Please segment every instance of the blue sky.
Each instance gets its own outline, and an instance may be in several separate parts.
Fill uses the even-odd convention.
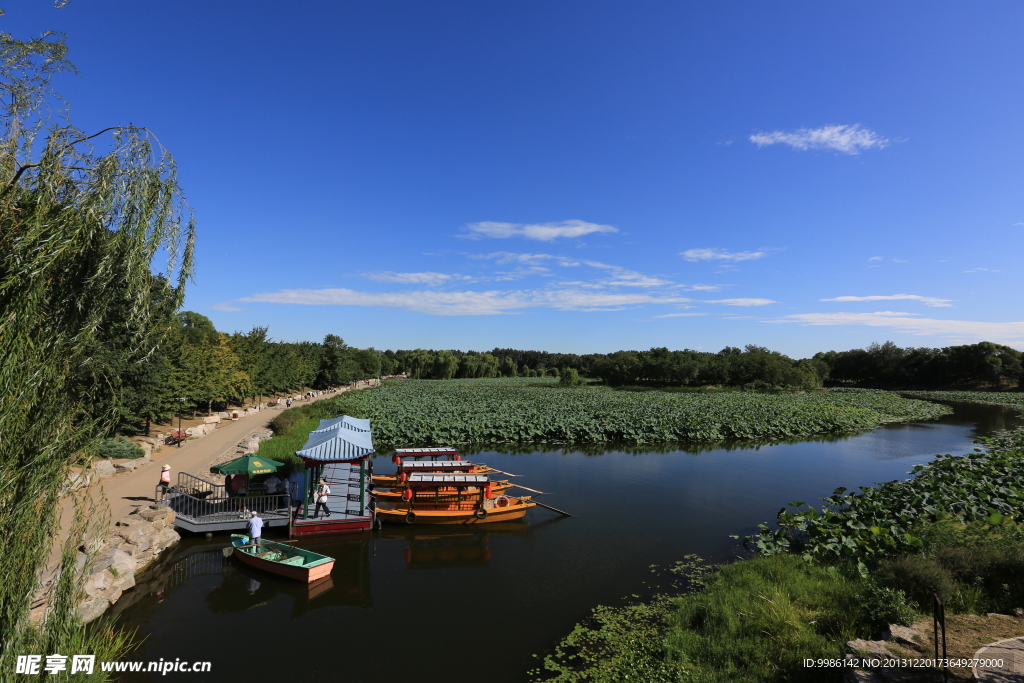
[[[862,3],[504,2],[139,2],[79,0],[57,10],[49,0],[7,2],[0,29],[22,38],[62,30],[81,76],[61,76],[56,87],[72,103],[72,120],[86,131],[128,122],[149,127],[175,156],[199,225],[198,270],[185,303],[228,332],[266,324],[275,340],[317,340],[332,332],[358,347],[487,349],[498,346],[582,353],[661,347],[712,350],[754,343],[798,357],[890,339],[903,346],[936,346],[990,340],[1024,349],[1024,279],[1019,263],[1024,242],[1024,88],[1020,87],[1024,6],[1019,3]]]

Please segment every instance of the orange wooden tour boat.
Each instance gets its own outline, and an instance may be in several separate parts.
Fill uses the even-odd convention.
[[[417,524],[481,524],[521,519],[529,509],[537,505],[529,496],[513,497],[497,494],[491,486],[487,476],[482,474],[417,473],[409,475],[400,501],[379,503],[376,514],[381,520],[394,523]]]

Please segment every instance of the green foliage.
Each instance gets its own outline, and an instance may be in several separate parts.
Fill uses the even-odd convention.
[[[841,658],[843,641],[870,635],[862,606],[868,585],[862,580],[833,568],[817,566],[794,556],[756,557],[726,566],[708,580],[706,591],[677,600],[665,640],[668,660],[685,673],[687,681],[710,682],[762,683],[768,681],[821,681],[821,671],[803,667],[803,658]]]
[[[99,443],[96,450],[100,458],[107,459],[135,459],[143,457],[145,454],[144,450],[140,447],[126,439],[118,438],[107,438]]]
[[[318,426],[321,419],[330,419],[345,415],[356,417],[365,417],[363,402],[366,394],[381,390],[377,389],[371,391],[347,392],[334,397],[295,407],[280,414],[272,420],[270,425],[275,435],[260,445],[260,454],[265,457],[285,463],[288,471],[301,470],[304,466],[301,459],[294,454],[303,447],[310,432]]]
[[[761,683],[772,681],[821,681],[821,671],[803,667],[803,658],[840,658],[844,640],[870,636],[869,615],[863,607],[872,594],[873,585],[857,576],[806,562],[799,558],[787,555],[756,558],[728,565],[713,574],[690,558],[677,570],[690,574],[689,588],[700,588],[699,593],[676,589],[673,595],[659,594],[649,601],[595,609],[590,620],[579,625],[543,659],[542,668],[530,672],[536,681],[613,683],[624,681],[674,681]]]
[[[775,530],[762,523],[759,534],[745,539],[745,544],[753,544],[763,553],[795,552],[828,562],[848,558],[860,563],[865,573],[876,560],[925,547],[917,527],[932,522],[954,519],[960,522],[983,522],[996,527],[1009,523],[1014,516],[1019,516],[1024,502],[1024,489],[1018,473],[1024,457],[1024,430],[995,438],[980,440],[988,449],[959,456],[941,455],[927,465],[916,465],[910,473],[916,476],[906,481],[894,481],[852,492],[840,487],[823,500],[825,506],[819,510],[799,502],[789,503],[797,511],[780,510]]]
[[[585,382],[580,376],[578,371],[574,368],[567,368],[561,375],[559,382],[559,386],[563,387],[572,388],[583,386]]]
[[[903,399],[892,393],[865,390],[806,394],[700,393],[696,394],[626,393],[582,388],[556,391],[528,384],[555,381],[523,378],[438,381],[403,380],[370,393],[365,400],[366,416],[374,420],[376,443],[395,446],[445,444],[548,442],[586,443],[591,442],[650,443],[688,441],[713,442],[728,439],[775,439],[820,433],[844,433],[873,427],[885,422],[934,417],[950,412],[948,408],[925,402]]]
[[[49,75],[74,69],[64,58],[65,45],[51,35],[32,41],[19,41],[0,33],[0,304],[0,393],[5,400],[0,422],[0,552],[6,567],[16,568],[0,584],[0,672],[14,671],[14,654],[29,652],[101,651],[105,643],[118,650],[118,636],[92,635],[77,622],[75,606],[81,595],[74,553],[90,520],[99,519],[90,496],[76,497],[68,538],[62,549],[60,579],[49,591],[50,612],[39,630],[27,627],[28,609],[58,529],[59,500],[70,468],[92,456],[97,436],[108,432],[118,421],[116,406],[75,390],[99,360],[90,354],[115,327],[125,359],[146,358],[160,340],[161,313],[179,306],[192,265],[193,224],[178,185],[174,161],[143,128],[118,127],[90,136],[61,121],[49,121]],[[110,150],[99,154],[85,143],[109,132]],[[155,286],[153,267],[162,258],[161,276],[168,284]],[[108,357],[94,374],[100,376],[118,364]]]
[[[814,358],[828,365],[831,380],[865,383],[874,386],[926,387],[973,386],[1018,386],[1022,375],[1022,361],[1024,354],[1012,348],[990,342],[940,348],[900,348],[891,341],[883,344],[873,344],[867,348],[840,352],[818,353]]]
[[[1024,409],[1024,393],[1018,392],[988,392],[946,391],[917,391],[907,392],[908,396],[917,397],[927,400],[962,402],[971,403],[977,403],[1009,406]]]
[[[863,594],[860,606],[872,631],[878,632],[893,624],[908,626],[912,625],[917,618],[919,602],[914,605],[911,604],[906,593],[902,590],[870,582]]]
[[[986,521],[963,524],[946,521],[922,525],[917,531],[922,540],[922,549],[915,553],[907,553],[883,560],[874,574],[880,583],[904,591],[923,610],[931,606],[931,592],[935,588],[950,611],[982,613],[993,612],[1007,613],[1024,603],[1024,527],[1007,523],[994,526]]]

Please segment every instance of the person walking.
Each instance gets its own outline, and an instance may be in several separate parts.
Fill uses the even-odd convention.
[[[171,469],[169,465],[163,464],[158,486],[160,490],[158,500],[162,500],[166,497],[171,481]]]
[[[249,538],[249,544],[257,546],[260,544],[260,540],[264,523],[262,519],[258,515],[257,511],[253,510],[250,514],[250,518],[247,523],[247,531]]]
[[[319,511],[322,507],[326,514],[326,516],[330,516],[332,514],[327,505],[328,497],[330,493],[329,487],[325,479],[320,479],[319,484],[316,490],[316,503],[314,513],[314,518],[318,517]]]

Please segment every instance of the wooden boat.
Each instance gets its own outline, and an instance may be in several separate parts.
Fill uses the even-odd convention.
[[[394,475],[374,475],[371,480],[373,484],[379,487],[398,487],[403,486],[402,475],[410,476],[416,473],[446,473],[487,474],[495,471],[486,465],[450,460],[436,460],[434,461],[406,461],[398,463],[398,469]]]
[[[249,537],[245,535],[232,534],[233,555],[240,561],[249,566],[290,578],[311,583],[329,576],[335,562],[334,558],[276,542],[264,540],[257,546],[249,546]]]
[[[382,521],[410,524],[481,524],[521,519],[529,509],[537,505],[528,497],[512,497],[496,494],[489,486],[487,475],[461,475],[437,473],[410,474],[406,484],[411,499],[378,504],[376,514]]]
[[[396,449],[394,455],[401,458],[411,457],[412,458],[419,458],[423,457],[428,458],[448,457],[459,455],[459,450],[453,447],[427,447],[423,448],[402,448]]]
[[[387,489],[377,489],[370,492],[370,494],[379,501],[394,501],[401,500],[403,492],[405,488],[405,483],[400,483],[394,487]],[[489,482],[493,493],[496,495],[504,494],[507,490],[514,486],[507,480]],[[454,493],[455,489],[449,487],[446,492],[443,488],[441,493]],[[458,476],[457,474],[452,476]]]

